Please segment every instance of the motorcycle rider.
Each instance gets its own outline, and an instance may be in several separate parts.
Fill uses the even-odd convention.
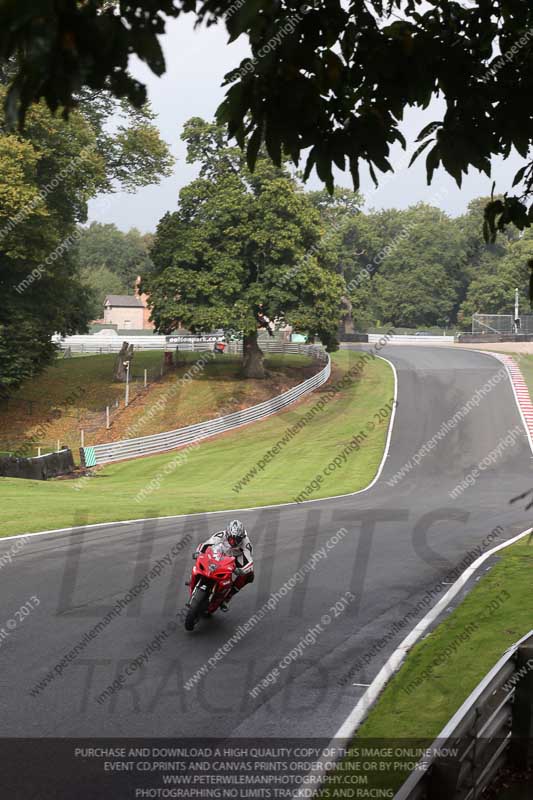
[[[252,583],[254,579],[253,556],[253,548],[243,523],[238,520],[232,520],[225,529],[215,533],[197,548],[192,557],[196,559],[199,553],[205,552],[208,547],[222,544],[226,553],[235,558],[236,567],[232,575],[233,584],[227,599],[227,602],[248,583]],[[220,606],[226,611],[227,607],[224,603]]]

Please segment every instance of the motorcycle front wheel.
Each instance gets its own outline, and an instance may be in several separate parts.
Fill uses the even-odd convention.
[[[184,624],[187,631],[192,631],[201,615],[205,610],[206,612],[209,605],[209,595],[208,591],[201,590],[199,589],[194,595],[192,599],[185,618]]]

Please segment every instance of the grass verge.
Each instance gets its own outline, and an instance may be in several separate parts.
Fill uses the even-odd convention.
[[[192,363],[201,357],[200,353],[180,352],[180,366],[160,377],[164,351],[141,351],[135,353],[130,384],[130,406],[124,407],[125,385],[113,379],[115,354],[90,355],[82,359],[59,359],[42,373],[24,385],[5,403],[0,406],[0,449],[13,452],[34,440],[34,445],[23,450],[25,455],[37,455],[40,446],[43,453],[57,449],[57,443],[71,447],[76,455],[80,442],[80,429],[85,430],[85,444],[94,444],[162,432],[192,424],[262,402],[304,380],[317,370],[317,363],[307,356],[295,354],[272,354],[264,360],[269,374],[269,380],[243,380],[241,376],[242,360],[239,356],[225,356],[210,360],[193,380],[183,383],[173,395],[172,402],[164,402],[170,386],[188,372]],[[112,426],[106,431],[106,404],[110,407]],[[148,389],[143,389],[144,369],[148,375]],[[158,411],[148,416],[144,412],[155,407]]]
[[[273,504],[290,501],[316,478],[362,429],[368,429],[360,447],[351,451],[341,465],[321,480],[311,499],[345,493],[364,488],[373,478],[382,459],[388,426],[388,416],[380,412],[391,400],[394,390],[394,376],[389,364],[380,359],[374,359],[329,402],[302,430],[297,433],[261,471],[256,464],[318,401],[326,391],[324,387],[304,401],[280,414],[195,447],[163,455],[138,459],[109,466],[97,471],[94,476],[76,480],[34,481],[0,478],[0,535],[67,527],[80,518],[92,523]],[[362,356],[355,351],[342,351],[334,355],[334,382],[339,380]],[[239,492],[235,488],[247,473],[255,468],[257,472]],[[142,500],[135,499],[145,490]]]
[[[428,747],[456,711],[507,648],[532,629],[531,606],[526,600],[530,593],[533,564],[533,544],[526,538],[501,552],[499,561],[479,582],[452,614],[431,633],[413,647],[399,671],[390,681],[358,731],[351,745],[360,750],[374,746],[384,752],[389,748],[403,751],[413,746]],[[404,768],[405,759],[383,760],[390,766],[385,769],[366,767],[353,768],[353,759],[349,756],[331,776],[320,798],[335,797],[331,790],[353,787],[347,776],[366,778],[365,789],[397,791],[410,772]],[[395,761],[399,764],[395,770],[392,765]]]

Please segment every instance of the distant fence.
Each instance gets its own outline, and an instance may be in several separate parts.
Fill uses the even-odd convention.
[[[396,794],[393,800],[475,800],[492,783],[498,771],[508,766],[524,771],[531,763],[533,756],[533,741],[531,734],[533,727],[533,631],[526,635],[510,648],[480,683],[442,731],[430,749],[432,753],[444,753],[422,761]]]
[[[472,316],[472,334],[476,335],[481,334],[504,334],[502,335],[518,334],[533,335],[533,315],[529,314],[519,314],[517,326],[514,316],[510,314],[486,314],[474,313]]]
[[[74,353],[97,354],[118,353],[124,340],[133,345],[135,351],[161,350],[170,351],[176,350],[200,352],[214,349],[214,341],[190,340],[176,343],[168,342],[166,336],[129,336],[125,334],[121,336],[104,337],[95,335],[76,335],[56,340],[60,350]],[[266,352],[297,352],[298,344],[285,343],[280,340],[259,336],[260,347]],[[225,352],[234,353],[242,353],[242,341],[229,342]]]
[[[66,447],[63,441],[64,437],[53,442],[49,442],[43,441],[36,437],[35,440],[29,438],[19,439],[9,439],[2,437],[0,440],[0,456],[13,456],[19,458],[28,458],[39,457],[46,454],[58,452]]]
[[[389,344],[409,344],[420,345],[443,344],[449,344],[454,342],[454,336],[438,335],[395,335],[388,336],[387,346]],[[384,336],[380,334],[368,334],[368,342],[371,343],[379,342]]]
[[[295,353],[309,355],[325,363],[324,368],[310,378],[282,394],[247,409],[172,431],[110,443],[80,448],[82,463],[88,467],[135,457],[160,453],[175,449],[265,418],[285,408],[322,385],[329,379],[331,368],[329,355],[320,347],[296,344],[285,345],[268,343],[268,352]]]
[[[457,342],[462,344],[485,343],[521,342],[528,342],[533,341],[533,334],[528,334],[520,333],[516,334],[500,333],[488,333],[482,334],[460,333],[457,337]]]
[[[166,336],[132,336],[128,339],[128,335],[114,336],[100,336],[92,334],[86,335],[75,335],[56,340],[58,345],[61,350],[76,353],[97,354],[114,353],[118,353],[121,349],[123,341],[127,341],[134,345],[134,350],[156,350],[175,349],[174,345],[167,346]]]

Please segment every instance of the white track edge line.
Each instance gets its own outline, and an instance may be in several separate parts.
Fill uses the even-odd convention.
[[[341,739],[351,739],[390,679],[396,673],[414,644],[420,639],[422,635],[460,591],[478,568],[493,554],[508,547],[533,532],[533,528],[529,528],[521,533],[501,544],[496,546],[480,556],[464,571],[440,600],[411,631],[391,655],[338,730],[313,770],[306,777],[294,795],[294,798],[315,797],[321,788],[322,784],[326,777],[326,772],[318,766],[332,761],[331,752],[336,747],[335,741]],[[313,794],[305,794],[311,787],[315,787]],[[317,776],[317,771],[323,775],[319,781]]]

